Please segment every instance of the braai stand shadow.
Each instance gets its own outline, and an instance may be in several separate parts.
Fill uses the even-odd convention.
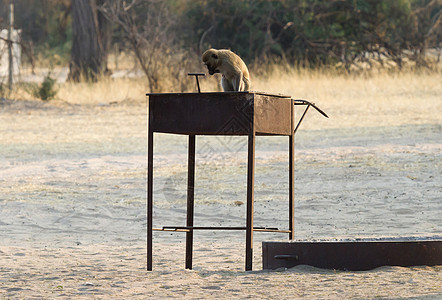
[[[252,270],[253,246],[253,231],[288,233],[290,239],[294,239],[294,135],[311,105],[325,116],[314,104],[304,100],[295,100],[287,96],[253,92],[218,92],[214,93],[175,93],[147,94],[149,98],[148,152],[147,231],[147,269],[152,271],[152,231],[173,231],[186,233],[186,258],[185,267],[192,270],[193,230],[245,230],[246,234],[245,265],[245,270]],[[248,136],[247,189],[246,216],[246,227],[202,227],[194,226],[194,190],[195,168],[195,135],[223,135]],[[188,158],[187,219],[186,226],[172,226],[160,228],[153,228],[153,149],[155,132],[189,135]],[[289,194],[288,209],[289,213],[288,230],[280,230],[276,228],[262,228],[254,227],[253,219],[254,209],[255,138],[261,135],[288,136],[289,148]],[[296,126],[294,116],[294,105],[303,105],[305,109]]]

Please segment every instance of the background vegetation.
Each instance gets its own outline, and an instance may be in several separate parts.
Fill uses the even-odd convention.
[[[442,42],[441,0],[328,0],[246,0],[238,1],[216,0],[173,0],[103,1],[76,0],[74,6],[72,1],[38,0],[33,1],[15,0],[15,28],[22,28],[22,43],[25,56],[30,64],[70,65],[71,71],[69,78],[76,81],[84,79],[91,80],[110,73],[107,66],[108,54],[113,51],[129,53],[147,77],[150,91],[186,90],[192,82],[184,76],[189,71],[202,70],[199,58],[202,52],[209,47],[231,49],[243,57],[255,75],[268,70],[262,66],[270,66],[274,63],[292,68],[331,68],[348,73],[369,70],[375,66],[390,67],[401,70],[405,65],[417,69],[438,71]],[[88,39],[98,39],[101,62],[91,70],[87,65],[81,67],[86,69],[82,76],[72,75],[74,67],[79,64],[74,57],[85,57],[83,51],[91,51]],[[0,0],[0,28],[7,28],[7,0]],[[78,35],[76,28],[83,28],[90,22],[97,33],[87,37]],[[90,13],[90,17],[78,16],[79,9]],[[427,55],[430,48],[435,50],[436,55]]]

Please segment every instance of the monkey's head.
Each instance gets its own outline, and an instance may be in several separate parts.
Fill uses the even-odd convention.
[[[209,49],[204,52],[202,56],[202,60],[203,62],[207,67],[210,75],[212,75],[216,73],[220,73],[220,70],[218,69],[220,62],[218,54],[218,50],[214,49]]]

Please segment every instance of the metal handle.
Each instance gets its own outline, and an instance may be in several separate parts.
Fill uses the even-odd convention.
[[[298,99],[293,99],[296,106],[297,105],[308,105],[313,107],[320,113],[324,116],[324,117],[329,118],[327,114],[315,105],[315,103],[312,103],[306,100]]]
[[[188,73],[189,76],[195,76],[196,82],[197,82],[198,92],[201,93],[200,88],[198,76],[205,76],[205,73]]]

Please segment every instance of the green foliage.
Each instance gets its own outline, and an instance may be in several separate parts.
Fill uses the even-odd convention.
[[[216,0],[189,1],[184,13],[196,35],[189,43],[203,43],[204,47],[230,48],[250,62],[258,58],[280,57],[297,65],[312,66],[342,62],[346,66],[370,53],[388,57],[400,64],[404,51],[419,47],[431,39],[424,38],[431,24],[427,24],[427,29],[419,29],[421,24],[429,23],[436,24],[436,17],[440,15],[440,10],[433,9],[419,19],[414,16],[438,1],[423,0],[397,0],[393,1],[375,0],[332,0],[328,1],[310,0],[248,0],[238,1]],[[438,47],[438,43],[434,42],[426,46]]]
[[[38,98],[44,101],[47,101],[54,98],[57,93],[57,91],[55,88],[56,80],[51,77],[49,72],[49,74],[47,74],[42,83],[42,84],[33,88],[32,91],[33,96]]]
[[[342,63],[347,67],[357,60],[362,60],[368,55],[392,59],[400,66],[406,52],[410,60],[424,64],[425,47],[439,47],[442,39],[440,1],[430,0],[245,0],[238,1],[222,0],[177,0],[151,1],[136,1],[128,13],[134,23],[130,25],[140,31],[152,43],[158,43],[158,33],[166,28],[168,32],[166,47],[180,53],[180,49],[198,54],[210,47],[219,48],[229,48],[235,51],[249,63],[275,58],[281,59],[290,64],[313,67],[318,65]],[[72,46],[72,21],[71,0],[15,0],[16,27],[22,29],[23,40],[32,42],[37,58],[51,61],[52,65],[67,64]],[[127,49],[130,42],[120,24],[114,23],[113,42],[119,45],[119,49]],[[147,16],[158,10],[171,11],[167,18],[159,18],[146,22]],[[0,25],[6,18],[7,0],[0,0]],[[128,5],[123,1],[97,1],[98,5]]]

